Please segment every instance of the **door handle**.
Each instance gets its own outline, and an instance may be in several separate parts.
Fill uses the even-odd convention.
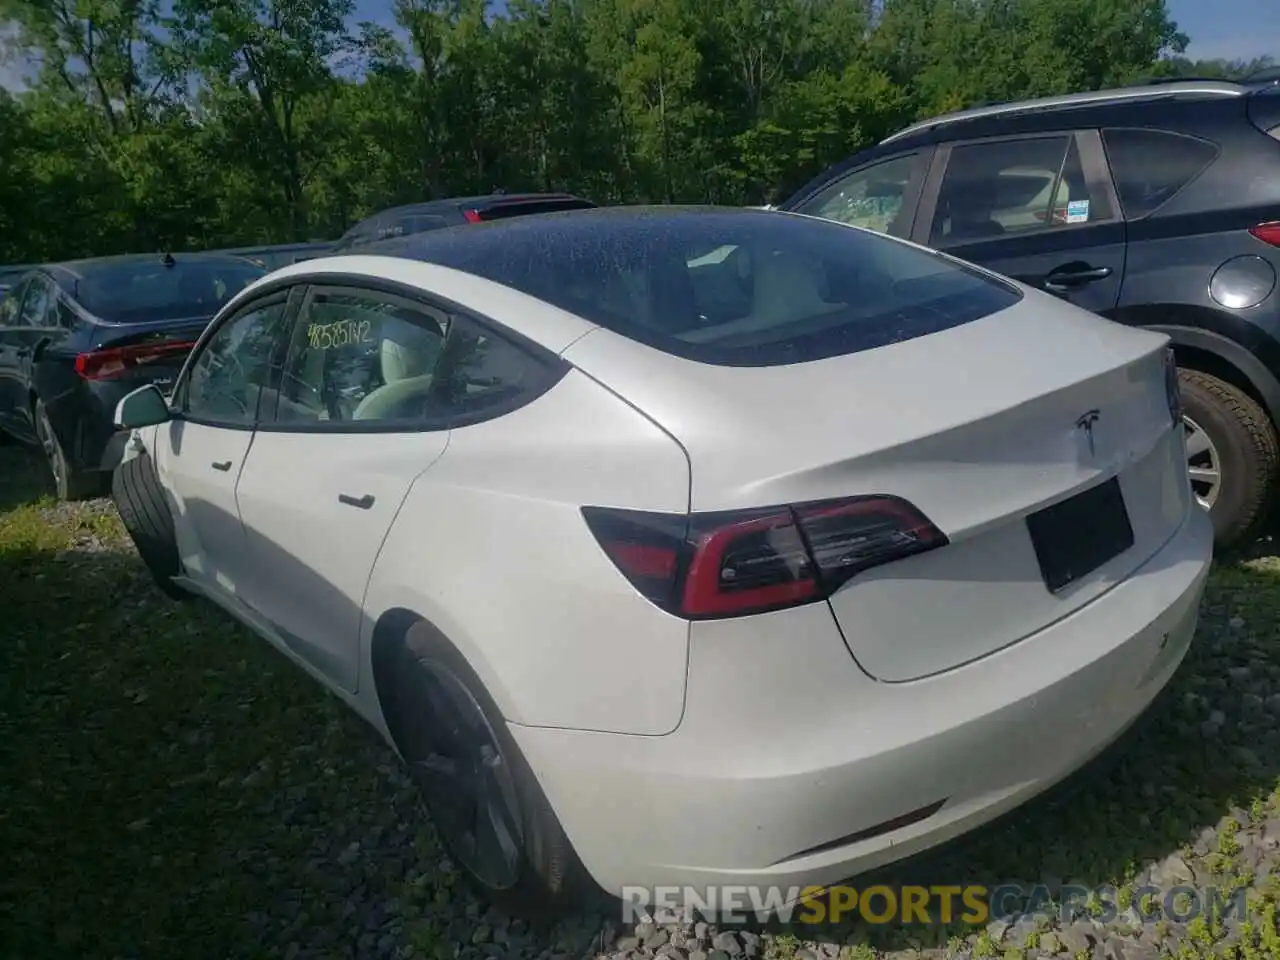
[[[357,498],[347,494],[339,494],[338,499],[339,503],[367,510],[373,506],[375,499],[373,495],[367,494]]]
[[[213,469],[224,472],[229,471],[232,465],[232,461],[229,460],[221,462],[213,462],[211,465]]]
[[[25,358],[29,356],[32,351],[28,348],[18,348],[15,352],[17,357],[21,358]]]
[[[1113,270],[1109,267],[1083,267],[1085,268],[1056,271],[1045,277],[1044,286],[1047,290],[1054,292],[1062,292],[1074,287],[1105,279],[1111,276]]]

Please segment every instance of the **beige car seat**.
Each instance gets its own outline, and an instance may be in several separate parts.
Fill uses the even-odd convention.
[[[402,328],[407,335],[399,341],[384,337],[380,345],[379,358],[383,384],[367,395],[357,406],[352,415],[353,420],[385,419],[398,407],[407,401],[426,395],[432,383],[434,366],[443,340],[419,328],[407,327]]]

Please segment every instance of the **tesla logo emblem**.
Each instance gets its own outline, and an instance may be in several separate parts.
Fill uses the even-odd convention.
[[[1090,455],[1094,456],[1096,452],[1095,447],[1094,427],[1100,417],[1100,412],[1096,409],[1092,409],[1081,415],[1077,420],[1075,424],[1076,428],[1083,431],[1088,444]]]

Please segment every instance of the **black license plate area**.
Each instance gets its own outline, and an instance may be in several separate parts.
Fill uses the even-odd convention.
[[[1114,478],[1027,517],[1026,522],[1045,584],[1050,591],[1055,593],[1092,572],[1134,545],[1134,535],[1118,479]]]

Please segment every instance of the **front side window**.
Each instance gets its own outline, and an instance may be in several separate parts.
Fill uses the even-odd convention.
[[[887,237],[825,220],[779,212],[748,210],[658,210],[621,216],[605,210],[562,218],[522,218],[455,236],[427,234],[395,241],[394,253],[449,266],[509,286],[618,333],[676,355],[713,364],[763,366],[796,363],[860,351],[928,335],[989,315],[1021,300],[1017,289],[985,272]]]
[[[1087,183],[1075,138],[1067,135],[963,145],[953,149],[941,184],[929,244],[938,248],[1107,220],[1113,217],[1107,197]]]
[[[830,219],[883,233],[889,232],[901,214],[906,190],[916,161],[916,154],[910,154],[880,162],[853,172],[838,180],[804,203],[796,212]]]
[[[181,409],[188,418],[217,425],[236,426],[252,426],[257,416],[260,397],[271,388],[273,376],[273,360],[282,335],[286,311],[286,298],[279,296],[268,303],[253,305],[219,327],[192,360],[182,391]]]
[[[356,425],[403,425],[408,429],[439,425],[497,408],[528,391],[538,371],[517,348],[484,334],[472,324],[415,301],[373,291],[317,289],[302,309],[286,355],[275,418],[280,427],[328,425],[335,429]]]

